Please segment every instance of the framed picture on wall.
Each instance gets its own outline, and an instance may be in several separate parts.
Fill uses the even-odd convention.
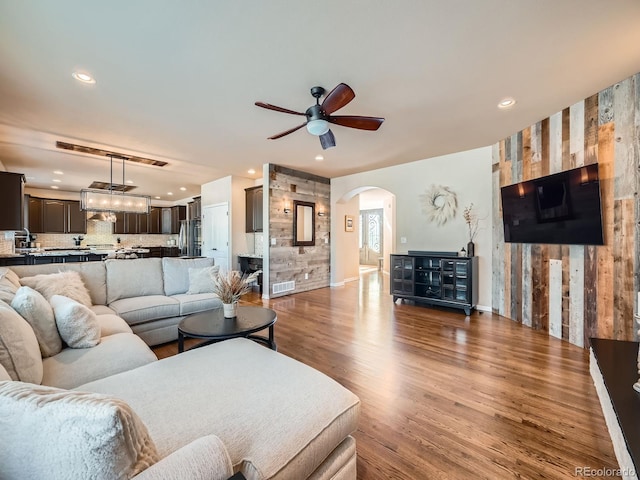
[[[351,215],[345,215],[345,231],[348,232],[353,232],[354,230],[354,217]]]

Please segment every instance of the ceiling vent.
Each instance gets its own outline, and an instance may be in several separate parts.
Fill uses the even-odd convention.
[[[124,159],[129,161],[154,166],[163,167],[169,164],[166,162],[147,158],[100,149],[58,141],[56,141],[56,147],[62,149],[83,153],[120,159]]]
[[[114,183],[112,184],[108,182],[98,181],[93,181],[88,188],[93,189],[105,190],[109,191],[111,190],[115,192],[128,192],[132,190],[137,188],[137,186],[131,185],[126,185]]]

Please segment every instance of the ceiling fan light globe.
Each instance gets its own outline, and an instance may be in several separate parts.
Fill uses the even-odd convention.
[[[307,123],[306,127],[309,133],[313,135],[320,136],[326,133],[329,129],[329,123],[325,120],[319,119],[315,119],[317,120],[312,120]]]

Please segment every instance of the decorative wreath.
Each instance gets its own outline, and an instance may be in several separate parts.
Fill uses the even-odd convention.
[[[425,194],[421,195],[422,209],[423,213],[427,215],[428,221],[435,223],[440,226],[442,226],[455,217],[457,210],[457,195],[449,187],[438,185],[431,185]]]

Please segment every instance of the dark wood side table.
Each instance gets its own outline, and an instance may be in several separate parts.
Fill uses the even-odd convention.
[[[223,309],[212,310],[187,316],[178,324],[178,353],[184,352],[184,338],[198,338],[206,340],[201,344],[193,348],[232,338],[245,337],[262,343],[277,352],[277,346],[274,337],[274,327],[277,317],[274,310],[257,306],[238,306],[236,318],[224,318]],[[268,337],[261,336],[253,334],[268,328]]]

